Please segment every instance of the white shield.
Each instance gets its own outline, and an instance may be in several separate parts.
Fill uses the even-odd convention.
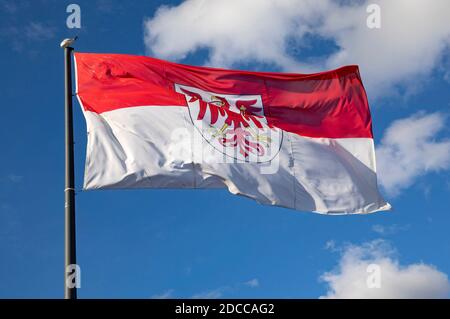
[[[261,95],[237,95],[223,94],[205,91],[197,88],[183,85],[175,84],[175,90],[185,96],[189,110],[189,114],[193,125],[197,128],[204,139],[217,151],[240,162],[251,162],[262,163],[271,161],[279,152],[283,137],[282,130],[268,125],[264,112]]]

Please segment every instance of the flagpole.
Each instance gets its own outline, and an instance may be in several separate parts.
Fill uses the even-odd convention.
[[[75,212],[74,159],[73,125],[72,88],[72,53],[74,49],[70,46],[76,39],[66,39],[61,43],[61,47],[64,48],[65,66],[65,187],[64,191],[65,195],[65,279],[64,283],[65,291],[65,299],[77,299],[77,289],[74,285],[77,281],[75,276],[78,276],[76,264],[76,235]]]

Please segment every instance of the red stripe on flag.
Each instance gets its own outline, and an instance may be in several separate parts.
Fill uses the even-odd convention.
[[[122,108],[138,106],[187,106],[185,96],[175,92],[175,83],[193,87],[206,91],[220,94],[251,95],[261,95],[265,114],[269,123],[280,128],[303,136],[337,138],[362,137],[372,137],[372,123],[366,95],[357,66],[346,66],[335,70],[313,74],[297,74],[266,72],[254,72],[190,66],[165,61],[148,57],[116,54],[75,53],[77,73],[77,92],[85,110],[100,113]]]

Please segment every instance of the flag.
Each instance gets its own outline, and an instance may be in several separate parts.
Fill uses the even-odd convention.
[[[391,208],[378,192],[371,116],[366,95],[357,66],[345,66],[335,70],[312,74],[304,74],[242,71],[184,65],[142,56],[114,54],[75,53],[76,92],[86,120],[88,136],[84,183],[84,189],[183,188],[227,188],[231,193],[248,197],[264,204],[281,206],[298,210],[330,214],[368,213]]]

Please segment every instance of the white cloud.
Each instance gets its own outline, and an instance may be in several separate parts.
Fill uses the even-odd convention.
[[[196,299],[215,299],[222,298],[224,294],[224,293],[229,292],[228,293],[237,291],[241,289],[245,286],[247,287],[254,288],[259,287],[260,283],[259,284],[259,279],[255,278],[245,282],[241,282],[233,285],[225,286],[199,293],[193,295],[191,298]]]
[[[254,61],[274,64],[286,71],[310,72],[314,70],[336,67],[345,64],[359,64],[363,77],[371,95],[392,93],[396,84],[408,84],[412,86],[427,73],[434,69],[449,48],[450,40],[450,20],[448,16],[450,4],[447,0],[435,0],[431,2],[424,0],[335,1],[331,0],[269,0],[265,1],[251,0],[187,0],[177,6],[161,6],[152,19],[145,20],[145,44],[150,53],[162,58],[175,59],[182,59],[188,54],[204,48],[209,49],[209,65],[229,67],[236,63]],[[311,35],[333,41],[338,47],[337,52],[320,58],[300,60],[290,54],[292,47],[301,53]],[[367,15],[366,8],[368,4],[375,2],[381,6],[381,29],[369,29],[366,24]]]
[[[258,279],[256,278],[253,279],[248,281],[243,284],[252,288],[254,288],[259,287],[259,283],[260,284]]]
[[[40,41],[52,39],[55,35],[55,29],[52,27],[40,22],[31,22],[25,26],[24,29],[25,36],[30,40],[35,41]]]
[[[437,140],[438,133],[445,127],[446,118],[443,114],[437,113],[425,114],[421,112],[410,117],[395,121],[387,128],[380,145],[376,148],[377,160],[377,167],[380,183],[389,194],[396,195],[403,189],[411,185],[417,177],[428,172],[435,172],[450,168],[450,140]]]
[[[326,250],[328,250],[333,252],[337,251],[336,242],[333,240],[329,240],[325,243],[324,248]]]
[[[3,10],[9,14],[13,15],[17,13],[18,11],[31,6],[31,4],[29,1],[19,0],[0,0],[0,6]]]
[[[25,48],[30,46],[34,48],[36,44],[40,42],[44,42],[53,39],[56,35],[56,29],[52,26],[39,22],[30,22],[26,24],[11,24],[5,23],[5,26],[0,26],[0,41],[6,41],[10,43],[9,47],[14,51],[19,52],[24,52]],[[29,50],[28,53],[36,52],[33,50]]]
[[[415,84],[418,77],[423,76],[430,72],[442,58],[444,52],[448,52],[450,41],[450,19],[448,19],[448,13],[450,9],[450,2],[446,0],[429,1],[425,0],[386,0],[376,1],[368,0],[361,6],[352,6],[333,11],[328,15],[320,32],[325,36],[333,38],[341,49],[327,59],[327,66],[332,67],[344,64],[361,64],[362,75],[366,85],[373,92],[388,92],[393,90],[393,85],[401,83]],[[364,25],[367,15],[365,9],[368,3],[377,2],[381,8],[381,29],[369,29]]]
[[[401,231],[405,231],[409,229],[411,225],[396,225],[398,224],[386,225],[376,224],[372,226],[372,231],[379,234],[379,235],[386,236],[395,234]]]
[[[14,183],[19,183],[23,180],[23,176],[14,174],[9,174],[8,177],[9,180]]]
[[[196,294],[191,297],[193,299],[217,299],[222,297],[223,295],[223,288],[219,288],[219,289],[209,291]]]
[[[334,271],[323,274],[320,279],[329,286],[326,295],[320,298],[365,299],[369,299],[384,298],[388,299],[395,298],[401,299],[418,298],[448,298],[450,290],[450,283],[446,274],[437,270],[434,266],[421,263],[412,264],[404,266],[399,264],[399,261],[395,257],[392,249],[389,244],[382,240],[377,240],[358,246],[348,246],[344,250],[338,265]],[[380,274],[380,284],[379,288],[374,287],[370,288],[367,283],[369,274],[368,269],[369,265],[375,265],[379,266]]]
[[[204,1],[200,0],[188,0],[176,7],[161,6],[154,17],[145,22],[145,42],[147,47],[154,54],[162,58],[181,59],[188,54],[202,48],[210,49],[209,64],[217,66],[229,66],[236,62],[252,60],[263,62],[273,63],[285,68],[299,68],[301,64],[286,54],[286,41],[289,36],[302,35],[307,31],[307,25],[311,24],[314,18],[318,18],[322,7],[328,1],[320,0],[304,0],[301,7],[298,1],[284,0],[279,1],[219,0]],[[304,27],[300,26],[304,21]]]
[[[173,298],[173,294],[174,290],[172,289],[168,289],[170,290],[167,290],[161,294],[152,296],[151,299],[168,299]]]

